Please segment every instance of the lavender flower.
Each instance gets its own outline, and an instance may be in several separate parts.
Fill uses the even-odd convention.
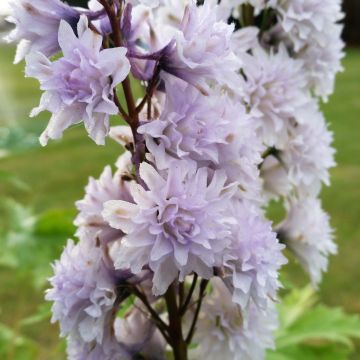
[[[51,56],[55,54],[61,49],[58,41],[57,34],[61,20],[65,20],[71,27],[75,28],[80,16],[78,11],[64,3],[58,0],[12,0],[10,4],[12,11],[11,15],[8,20],[16,25],[15,29],[11,32],[7,38],[8,42],[19,42],[15,59],[15,63],[20,62],[29,53],[39,51],[47,56]]]
[[[112,227],[122,230],[126,234],[121,243],[115,262],[116,268],[130,268],[133,273],[138,274],[146,264],[154,271],[153,290],[155,295],[163,294],[171,283],[180,275],[180,280],[193,271],[205,278],[211,277],[218,256],[225,247],[229,236],[229,223],[235,221],[226,214],[227,202],[234,192],[234,186],[225,186],[226,177],[223,171],[217,171],[212,174],[205,167],[197,170],[194,163],[182,161],[172,163],[168,172],[160,173],[153,167],[145,163],[140,165],[140,174],[149,190],[145,190],[142,186],[134,184],[130,190],[135,201],[135,205],[124,201],[110,201],[106,203],[103,215]]]
[[[55,262],[54,267],[54,275],[50,280],[52,288],[47,291],[46,300],[54,302],[52,309],[53,314],[52,321],[59,321],[61,330],[61,336],[73,334],[88,343],[95,341],[101,344],[103,340],[103,335],[107,317],[114,307],[116,296],[115,285],[125,279],[117,278],[105,265],[102,250],[90,243],[82,241],[76,245],[70,240],[69,240],[60,260]]]
[[[33,110],[31,116],[35,116],[42,111],[47,110],[52,113],[49,125],[40,138],[41,145],[46,145],[49,139],[56,139],[61,137],[64,130],[72,125],[83,121],[86,129],[92,139],[98,144],[104,144],[104,139],[109,131],[109,115],[117,114],[118,110],[113,100],[113,91],[116,85],[122,82],[129,73],[130,67],[125,48],[117,48],[101,50],[102,42],[102,37],[89,29],[87,18],[83,15],[78,23],[77,38],[68,23],[61,21],[58,38],[64,57],[51,63],[42,53],[34,53],[27,56],[26,75],[38,79],[44,92],[39,107]]]
[[[286,258],[282,255],[283,245],[279,244],[275,234],[272,230],[270,222],[263,220],[258,214],[258,210],[250,204],[237,201],[233,205],[233,211],[236,216],[237,222],[232,230],[234,238],[229,250],[225,255],[224,260],[224,281],[232,291],[233,295],[233,301],[245,309],[253,302],[259,307],[263,309],[267,309],[269,299],[275,299],[277,295],[277,291],[280,286],[278,278],[280,267],[286,263]]]
[[[120,169],[113,177],[110,166],[106,166],[98,181],[90,177],[89,183],[86,188],[86,194],[84,199],[76,203],[79,213],[75,221],[77,228],[76,235],[81,239],[86,239],[86,241],[99,241],[101,245],[105,245],[115,240],[120,239],[124,235],[121,231],[114,229],[108,225],[102,216],[103,205],[106,201],[113,200],[124,200],[132,203],[132,201],[127,182],[123,181],[121,177],[125,169]],[[120,159],[119,163],[126,157],[128,157],[126,152]]]
[[[186,8],[179,30],[174,32],[174,41],[171,42],[161,61],[162,69],[167,72],[178,77],[195,86],[203,92],[207,92],[208,86],[205,80],[210,80],[220,84],[225,85],[232,89],[237,88],[240,84],[240,77],[233,73],[240,68],[239,62],[232,52],[231,45],[231,37],[234,29],[233,25],[229,25],[223,21],[219,21],[214,7],[210,2],[206,1],[203,6],[197,7],[193,0]]]
[[[329,216],[322,209],[320,200],[313,198],[305,197],[299,200],[292,198],[287,202],[287,215],[285,219],[277,228],[277,230],[286,243],[289,248],[296,256],[300,263],[309,274],[313,284],[317,286],[321,280],[322,272],[326,271],[328,266],[328,259],[329,255],[337,253],[337,247],[334,241],[334,235],[329,223]]]
[[[194,358],[197,359],[219,360],[217,359],[232,360],[263,360],[265,357],[265,349],[274,348],[274,343],[273,334],[278,325],[277,314],[274,304],[272,305],[264,312],[259,311],[255,305],[251,304],[246,312],[242,311],[238,305],[233,302],[229,291],[219,278],[215,278],[210,281],[214,291],[207,297],[199,319],[198,330],[195,337],[198,347],[194,352]]]
[[[144,123],[137,131],[145,136],[147,147],[155,159],[157,167],[162,170],[168,168],[170,163],[179,159],[196,161],[199,166],[208,166],[214,169],[224,169],[230,182],[238,182],[245,195],[253,196],[259,191],[258,174],[258,165],[261,160],[260,154],[264,150],[256,136],[254,120],[246,114],[246,108],[239,103],[235,103],[225,95],[214,93],[206,97],[193,87],[178,79],[168,78],[166,82],[166,101],[159,118]]]

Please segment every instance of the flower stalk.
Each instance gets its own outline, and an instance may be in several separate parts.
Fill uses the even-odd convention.
[[[67,338],[68,360],[106,360],[144,358],[164,360],[170,345],[175,360],[201,359],[214,360],[264,360],[267,349],[273,348],[277,319],[276,306],[280,269],[288,261],[282,253],[286,245],[295,255],[317,286],[328,263],[328,256],[337,252],[332,230],[319,198],[322,184],[329,184],[329,169],[335,165],[332,139],[319,105],[331,92],[342,54],[340,6],[333,0],[331,8],[316,0],[304,5],[303,0],[271,1],[194,1],[118,0],[89,1],[89,9],[74,8],[58,0],[19,0],[13,3],[12,21],[16,25],[8,40],[19,42],[16,61],[26,58],[26,76],[37,78],[44,93],[32,117],[45,110],[53,114],[39,141],[45,146],[50,139],[59,139],[67,128],[82,121],[89,136],[101,146],[108,135],[123,147],[114,170],[108,165],[98,179],[90,178],[84,198],[76,203],[78,214],[75,220],[77,242],[69,241],[55,267],[46,299],[53,302],[53,321],[60,321],[61,335]],[[265,210],[273,199],[281,199],[286,215],[276,227],[267,219]],[[110,117],[117,114],[128,125],[110,126]],[[143,89],[144,96],[137,98],[133,86],[136,80]]]

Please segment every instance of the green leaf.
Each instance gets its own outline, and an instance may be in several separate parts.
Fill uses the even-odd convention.
[[[347,360],[350,353],[350,349],[338,345],[330,344],[331,345],[317,347],[304,345],[289,347],[288,348],[274,351],[267,354],[266,360],[331,360]]]
[[[314,306],[317,300],[317,297],[313,288],[309,285],[303,289],[293,289],[282,301],[281,306],[279,306],[279,312],[281,327],[284,330],[290,326],[295,322],[309,309]]]
[[[41,214],[36,225],[36,234],[40,236],[46,236],[53,235],[62,236],[66,238],[71,237],[74,233],[76,229],[73,223],[74,218],[76,214],[74,211],[65,209],[52,209],[48,211]]]
[[[360,338],[360,317],[356,315],[348,315],[342,309],[336,308],[331,308],[324,305],[316,305],[317,298],[314,290],[309,286],[303,289],[294,289],[284,298],[282,303],[278,306],[280,317],[280,328],[276,335],[276,350],[267,352],[267,360],[347,360],[349,355],[354,350],[352,339]]]
[[[133,295],[131,295],[122,303],[120,309],[117,314],[118,317],[123,318],[124,318],[126,314],[129,310],[134,305],[135,301],[135,296]]]
[[[324,341],[341,343],[351,348],[352,344],[351,338],[360,338],[360,318],[356,315],[348,315],[343,312],[343,310],[336,308],[330,308],[320,305],[313,309],[308,310],[289,327],[286,334],[284,333],[277,338],[277,347],[280,348],[307,342],[319,342]]]

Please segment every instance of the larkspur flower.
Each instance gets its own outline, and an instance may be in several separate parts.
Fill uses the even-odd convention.
[[[229,234],[228,225],[234,220],[226,215],[226,211],[228,199],[234,194],[235,189],[233,185],[225,186],[226,178],[224,171],[216,171],[211,174],[207,168],[196,169],[195,163],[181,161],[171,164],[170,169],[162,175],[158,172],[151,165],[144,163],[140,165],[140,175],[149,190],[145,190],[141,185],[133,184],[130,189],[136,204],[120,201],[110,201],[105,204],[104,217],[112,227],[122,230],[126,234],[122,240],[115,262],[115,267],[120,269],[129,267],[134,274],[140,273],[144,266],[149,266],[154,273],[153,286],[154,295],[162,295],[177,277],[182,281],[186,275],[195,272],[205,278],[211,278],[217,257],[226,245]]]
[[[124,10],[124,16],[122,20],[121,27],[124,44],[128,50],[132,74],[139,80],[149,81],[153,76],[156,65],[156,59],[145,59],[150,54],[156,54],[168,45],[172,38],[172,31],[171,27],[158,23],[155,19],[154,12],[147,6],[140,4],[133,7],[128,3]]]
[[[334,24],[327,27],[325,42],[322,46],[318,46],[315,44],[308,44],[305,50],[299,52],[297,58],[302,60],[304,63],[304,67],[307,77],[309,86],[317,96],[321,96],[325,101],[334,91],[336,73],[343,71],[343,68],[341,62],[344,56],[344,43],[341,38],[343,26],[339,24]]]
[[[320,200],[309,197],[304,197],[300,199],[290,198],[286,205],[287,214],[285,219],[282,223],[278,225],[277,230],[283,240],[298,259],[300,263],[309,274],[313,284],[317,286],[321,280],[322,273],[327,270],[329,255],[337,253],[337,247],[334,241],[334,234],[329,222],[329,215],[322,209]]]
[[[284,165],[279,159],[272,155],[268,155],[264,160],[261,166],[260,176],[263,182],[263,195],[265,200],[276,199],[280,197],[285,197],[289,195],[293,189],[289,179],[288,174]]]
[[[274,341],[273,334],[278,325],[277,314],[274,304],[270,305],[265,312],[259,311],[255,305],[251,304],[246,312],[242,311],[239,306],[232,301],[231,293],[229,291],[219,278],[212,278],[211,283],[213,290],[207,297],[199,319],[198,330],[195,336],[195,340],[198,344],[198,348],[194,352],[194,359],[205,358],[209,360],[216,360],[220,359],[229,360],[264,360],[266,349],[274,348]]]
[[[56,139],[61,137],[64,130],[72,125],[83,121],[86,129],[92,139],[98,144],[103,144],[105,136],[109,133],[109,116],[118,113],[118,109],[113,100],[113,91],[116,85],[122,82],[130,72],[130,64],[126,57],[126,48],[101,49],[102,43],[102,37],[89,28],[86,16],[81,16],[77,28],[77,38],[69,24],[64,21],[60,23],[58,39],[64,57],[52,62],[40,53],[32,53],[26,57],[26,76],[35,77],[40,81],[41,87],[45,92],[42,96],[39,107],[34,109],[30,115],[34,116],[45,110],[51,111],[52,116],[46,129],[40,137],[41,144],[46,145],[49,139]]]
[[[289,139],[278,155],[287,170],[289,180],[301,193],[317,195],[321,188],[322,183],[329,185],[329,169],[335,166],[335,162],[334,157],[335,151],[331,145],[333,140],[333,134],[329,131],[323,115],[315,104],[313,107],[309,103],[309,117],[305,123],[300,123],[288,128],[289,135]]]
[[[180,80],[169,78],[166,84],[166,100],[160,117],[144,123],[138,130],[145,138],[147,147],[155,159],[156,164],[159,169],[166,169],[172,161],[179,159],[196,161],[201,166],[208,166],[214,169],[225,169],[229,182],[237,181],[244,193],[251,197],[258,192],[258,166],[261,161],[260,155],[263,149],[256,136],[254,120],[246,112],[246,108],[239,103],[235,103],[224,94],[213,93],[209,96],[205,96],[193,87]],[[183,94],[180,98],[179,91]]]
[[[181,23],[184,12],[187,6],[192,6],[195,2],[194,0],[163,0],[161,5],[156,10],[156,18],[159,23],[172,26],[173,27],[179,29],[181,28]],[[221,2],[220,5],[218,0],[206,0],[206,5],[212,7],[213,12],[215,12],[218,20],[222,20],[226,21],[229,16],[229,8],[222,6]]]
[[[73,334],[88,343],[95,341],[101,345],[103,338],[105,323],[114,306],[115,301],[117,296],[116,291],[116,286],[127,279],[129,276],[128,272],[124,273],[124,278],[107,267],[103,258],[103,253],[102,249],[88,242],[82,241],[75,245],[70,239],[59,260],[54,263],[54,275],[50,280],[52,288],[46,291],[46,300],[53,302],[52,311],[52,322],[59,321],[62,336]]]
[[[329,184],[329,169],[335,164],[331,133],[320,110],[318,97],[326,98],[332,91],[335,75],[341,68],[342,49],[340,0],[328,0],[326,7],[318,0],[132,0],[116,2],[107,8],[95,0],[89,0],[88,9],[73,8],[56,0],[13,0],[15,29],[8,38],[19,43],[16,61],[26,56],[26,75],[37,78],[44,92],[39,106],[33,110],[32,115],[48,109],[53,117],[39,140],[44,145],[51,139],[58,139],[69,126],[83,122],[91,138],[103,145],[108,134],[127,151],[117,159],[115,173],[107,166],[98,180],[90,179],[84,199],[76,203],[79,213],[76,219],[78,244],[69,241],[54,269],[46,299],[53,302],[53,320],[60,323],[61,335],[68,338],[68,360],[128,360],[138,358],[165,360],[168,345],[174,346],[170,299],[166,296],[167,314],[162,296],[170,289],[183,285],[191,275],[202,278],[200,293],[205,279],[210,281],[199,313],[191,305],[196,296],[177,303],[182,319],[182,334],[188,333],[197,347],[188,349],[192,359],[263,360],[267,349],[274,347],[273,333],[277,326],[275,302],[280,287],[279,272],[286,259],[282,253],[286,244],[309,274],[314,285],[318,284],[328,264],[328,256],[336,252],[332,229],[317,197],[323,184]],[[114,98],[116,87],[131,73],[146,89],[144,98],[131,101],[130,91],[124,86],[126,105],[123,110]],[[285,202],[286,217],[276,228],[265,217],[265,207],[275,196]],[[109,118],[120,111],[130,127],[118,126],[110,129]],[[114,47],[116,25],[121,36],[121,47]],[[195,334],[189,331],[195,314],[199,316]],[[251,17],[253,26],[243,26]]]
[[[155,8],[159,6],[164,0],[130,0],[127,2],[133,5],[136,5],[141,4],[147,6],[151,8]]]
[[[306,80],[303,75],[303,63],[290,57],[285,47],[280,46],[279,51],[275,53],[271,51],[269,54],[264,50],[259,47],[252,49],[252,55],[248,54],[243,54],[242,58],[244,63],[243,69],[246,78],[245,87],[245,97],[254,117],[257,119],[258,129],[258,133],[265,145],[270,147],[275,146],[281,148],[287,140],[288,134],[288,127],[292,124],[291,121],[308,104],[308,93]]]
[[[149,360],[165,360],[165,349],[166,345],[165,340],[160,332],[156,327],[152,320],[146,316],[144,310],[140,307],[133,309],[121,319],[118,318],[115,323],[115,331],[117,335],[117,339],[132,357],[131,358],[141,357],[141,356]]]
[[[238,30],[233,33],[231,40],[231,44],[233,53],[243,61],[243,55],[248,53],[249,51],[259,47],[258,34],[259,36],[259,29],[254,26],[249,26]],[[244,67],[244,63],[242,66]]]
[[[233,240],[224,256],[224,262],[223,277],[225,282],[233,294],[233,301],[245,309],[252,303],[263,309],[267,308],[269,299],[276,299],[280,283],[278,278],[279,274],[279,269],[287,262],[281,251],[285,248],[277,239],[277,235],[272,230],[271,223],[263,219],[259,213],[258,209],[250,203],[243,203],[237,200],[233,205],[233,211],[237,221],[232,230]]]
[[[156,9],[156,19],[162,24],[173,27],[180,30],[181,22],[186,6],[192,4],[192,0],[164,0],[163,5]]]
[[[241,107],[231,103],[226,96],[204,96],[195,88],[182,81],[169,77],[166,88],[166,102],[159,118],[146,122],[137,131],[144,135],[148,148],[156,160],[157,166],[161,169],[167,168],[172,160],[183,159],[219,164],[220,160],[220,145],[229,143],[235,138],[234,119],[236,109],[245,117],[245,110],[241,111]],[[184,95],[179,97],[179,91]]]
[[[294,45],[294,49],[296,52],[308,44],[309,38],[314,41],[320,44],[324,44],[327,36],[327,26],[337,22],[342,19],[343,15],[341,11],[341,0],[327,0],[325,7],[324,2],[320,0],[278,0],[278,5],[277,9],[281,16],[280,24],[286,34],[288,34]]]
[[[178,31],[175,31],[173,36],[174,40],[168,46],[161,61],[161,65],[163,70],[186,81],[206,93],[208,86],[206,80],[228,86],[231,89],[237,88],[240,84],[240,78],[236,73],[240,66],[240,63],[232,51],[231,44],[231,39],[234,27],[219,19],[213,5],[207,1],[201,6],[198,7],[193,0],[186,8]]]
[[[325,7],[323,1],[319,0],[279,0],[277,9],[279,13],[279,21],[278,26],[281,30],[279,33],[281,41],[287,42],[291,47],[295,57],[303,60],[305,64],[304,70],[307,72],[309,86],[317,96],[321,96],[325,100],[333,92],[334,86],[335,76],[338,71],[342,70],[341,61],[344,55],[343,51],[344,45],[341,39],[342,25],[337,24],[343,17],[341,10],[341,1],[337,0],[328,0]]]
[[[103,206],[106,201],[113,200],[119,200],[132,201],[128,186],[128,182],[123,180],[122,177],[129,161],[128,153],[124,153],[118,161],[118,165],[125,158],[126,162],[113,177],[110,166],[106,167],[98,180],[90,178],[89,183],[86,188],[86,194],[83,200],[76,202],[79,213],[74,222],[77,227],[76,235],[81,239],[86,239],[86,241],[98,241],[100,245],[104,245],[121,238],[123,234],[121,231],[114,229],[108,225],[102,216]]]
[[[67,339],[67,360],[72,360],[132,360],[131,353],[130,355],[127,351],[117,340],[111,329],[109,329],[105,337],[104,335],[104,340],[101,344],[94,342],[86,342],[82,339],[74,335],[70,335]]]
[[[24,59],[27,53],[39,51],[47,56],[51,56],[60,51],[60,47],[57,36],[58,29],[60,25],[60,21],[64,20],[70,24],[74,29],[80,17],[80,13],[73,8],[59,0],[12,0],[10,4],[12,11],[8,21],[15,24],[15,29],[7,36],[7,41],[12,42],[19,42],[18,46],[15,61],[17,63]]]

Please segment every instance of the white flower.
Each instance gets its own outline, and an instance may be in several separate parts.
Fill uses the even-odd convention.
[[[316,195],[319,193],[322,182],[329,186],[329,169],[335,165],[334,156],[335,151],[332,147],[333,136],[331,132],[327,129],[327,125],[323,115],[315,105],[309,104],[309,117],[306,123],[298,123],[288,129],[289,136],[289,140],[281,150],[279,156],[285,167],[287,169],[289,181],[296,186],[297,190],[303,193]]]
[[[147,6],[151,8],[155,8],[159,6],[164,0],[128,0],[128,4],[129,3],[135,6],[141,4]]]
[[[343,17],[340,0],[328,0],[325,5],[322,0],[278,0],[278,5],[277,9],[280,15],[278,25],[283,31],[281,38],[290,43],[293,49],[294,57],[304,60],[309,86],[317,96],[321,96],[326,100],[328,95],[332,94],[334,87],[335,74],[342,69],[341,64],[341,60],[344,55],[343,51],[344,45],[341,39],[342,26],[337,24]]]
[[[238,305],[232,302],[231,294],[219,278],[214,278],[210,281],[213,288],[212,293],[207,296],[204,306],[200,315],[197,331],[195,337],[198,346],[191,358],[196,359],[217,360],[221,359],[226,360],[263,360],[265,357],[265,349],[274,348],[274,344],[273,333],[278,326],[277,313],[274,305],[271,303],[265,312],[260,312],[254,304],[250,305],[247,311],[242,311]]]
[[[273,232],[270,222],[264,220],[259,213],[259,210],[248,202],[244,203],[237,201],[233,203],[233,213],[237,220],[232,229],[233,240],[224,257],[224,281],[232,292],[234,302],[240,305],[241,309],[246,309],[252,302],[260,308],[266,309],[268,306],[269,299],[276,299],[278,290],[280,283],[278,279],[280,267],[288,262],[282,254],[284,247],[277,239],[275,232]]]
[[[247,102],[251,110],[252,115],[257,118],[258,129],[258,133],[265,145],[270,147],[275,146],[279,148],[286,142],[288,135],[288,128],[291,122],[308,102],[307,83],[303,73],[303,65],[302,61],[291,59],[285,47],[281,46],[276,54],[272,50],[269,54],[264,50],[259,47],[252,49],[252,55],[248,54],[242,54],[244,64],[243,69],[246,78],[245,87],[245,94]]]
[[[341,0],[327,0],[325,5],[323,0],[278,0],[278,6],[277,8],[281,15],[280,23],[285,32],[293,42],[295,51],[298,51],[312,41],[316,41],[319,45],[325,45],[328,30],[328,26],[342,19],[343,15],[341,11]]]
[[[115,262],[117,269],[130,268],[133,273],[138,274],[147,264],[154,273],[153,290],[155,295],[162,295],[174,280],[180,276],[181,281],[192,272],[198,273],[201,277],[208,278],[212,276],[217,256],[225,248],[229,234],[229,223],[235,220],[227,216],[226,212],[228,200],[235,192],[234,186],[225,186],[226,177],[223,171],[216,171],[212,173],[206,168],[196,169],[195,163],[180,161],[171,164],[170,169],[161,174],[148,164],[144,163],[140,165],[140,174],[148,188],[148,191],[138,184],[132,184],[130,190],[136,204],[120,201],[110,201],[106,203],[103,215],[112,227],[120,229],[126,234],[122,240]]]
[[[179,29],[181,24],[182,17],[187,6],[191,6],[197,2],[194,0],[162,0],[162,4],[156,10],[156,20],[160,23],[164,25],[169,25],[175,28]],[[223,1],[219,4],[218,0],[206,0],[206,6],[211,5],[213,12],[217,14],[217,18],[226,21],[230,14],[228,7],[223,6]]]
[[[244,59],[241,57],[249,51],[259,47],[258,37],[259,33],[259,28],[253,26],[249,26],[240,29],[234,32],[232,36],[231,41],[232,50],[236,56],[240,58],[243,62]],[[247,66],[244,63],[243,66]]]
[[[326,36],[323,46],[319,46],[314,43],[309,43],[305,49],[297,54],[297,58],[298,58],[304,61],[304,68],[306,72],[309,86],[317,96],[321,96],[325,100],[334,92],[335,78],[337,73],[343,70],[341,63],[341,61],[344,56],[344,43],[340,37],[344,26],[337,24],[332,24],[327,27]]]
[[[293,198],[287,202],[287,215],[285,219],[276,229],[289,248],[294,253],[305,270],[309,273],[312,283],[316,286],[321,281],[322,273],[327,270],[328,264],[328,255],[337,253],[337,247],[334,241],[333,231],[329,223],[329,217],[322,209],[320,200],[313,198],[302,198],[298,200]]]
[[[283,164],[273,155],[268,155],[264,160],[261,167],[260,175],[263,181],[263,195],[265,200],[276,199],[280,196],[286,196],[291,193],[292,188],[291,184],[289,180],[287,172]]]

